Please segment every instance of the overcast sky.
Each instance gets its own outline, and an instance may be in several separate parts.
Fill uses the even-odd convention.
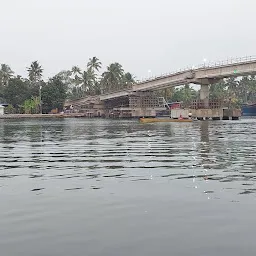
[[[74,65],[85,67],[89,58],[96,55],[105,66],[115,61],[121,63],[126,71],[132,72],[138,79],[148,76],[148,69],[155,75],[202,63],[204,58],[211,61],[234,56],[256,55],[256,35],[255,31],[256,17],[256,0],[104,0],[0,0],[0,63],[8,63],[17,74],[26,75],[26,68],[32,61],[37,60],[43,65],[45,78],[53,75],[62,70],[69,69]]]

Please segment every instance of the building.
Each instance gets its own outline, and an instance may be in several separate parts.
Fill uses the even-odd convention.
[[[84,116],[89,117],[104,117],[105,115],[105,107],[103,102],[101,102],[99,96],[89,96],[87,97],[82,99],[71,101],[67,101],[64,106],[64,112],[67,113],[77,113],[84,114]]]
[[[0,105],[0,115],[4,115],[4,106],[2,105]]]

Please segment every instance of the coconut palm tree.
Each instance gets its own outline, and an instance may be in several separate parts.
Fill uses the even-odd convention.
[[[107,67],[107,71],[102,74],[102,83],[103,89],[107,91],[120,89],[120,85],[122,84],[122,80],[124,75],[124,71],[122,67],[119,63],[112,63]]]
[[[73,66],[71,70],[72,74],[75,75],[81,74],[81,69],[77,66]]]
[[[256,77],[253,75],[252,74],[249,78],[249,97],[248,97],[251,102],[255,102],[256,100]]]
[[[240,99],[243,103],[247,103],[248,99],[250,83],[249,77],[245,76],[238,82],[237,91],[236,89],[236,94]]]
[[[231,77],[227,79],[225,83],[226,83],[227,88],[228,104],[229,107],[234,106],[236,106],[238,101],[239,90],[238,86],[239,84],[235,77]]]
[[[125,88],[129,87],[136,82],[135,81],[135,80],[133,76],[130,72],[128,72],[124,74],[123,77],[122,81],[123,85]]]
[[[95,75],[89,68],[87,71],[83,71],[81,74],[81,76],[75,75],[75,83],[79,86],[81,86],[81,88],[84,96],[85,95],[87,94],[90,95],[94,94]]]
[[[183,87],[183,101],[185,106],[188,107],[191,102],[191,101],[193,97],[193,89],[189,86],[191,85],[187,84]]]
[[[101,93],[101,85],[99,81],[96,81],[94,85],[94,89],[95,95],[100,95]]]
[[[238,83],[235,77],[231,77],[227,79],[226,82],[227,87],[230,95],[235,95],[237,91],[238,85]]]
[[[213,100],[224,100],[226,96],[227,92],[226,89],[226,85],[224,81],[223,80],[218,83],[212,84],[210,86],[210,98]]]
[[[11,69],[7,64],[1,64],[0,75],[0,85],[5,86],[7,86],[10,79],[12,77],[14,73]]]
[[[92,57],[94,58],[90,58],[88,63],[87,66],[88,69],[91,69],[91,71],[99,71],[100,67],[101,69],[102,64],[97,57]]]
[[[29,74],[29,79],[32,83],[36,84],[35,83],[39,82],[42,76],[43,71],[42,67],[39,63],[38,61],[34,61],[30,66],[30,67],[27,68],[27,70]]]

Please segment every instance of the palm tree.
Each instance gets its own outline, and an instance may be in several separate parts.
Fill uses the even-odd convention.
[[[90,58],[88,63],[87,65],[88,69],[91,69],[93,71],[99,71],[100,67],[101,69],[102,64],[97,57],[92,57],[94,58]]]
[[[191,102],[193,95],[193,89],[189,86],[191,85],[187,84],[183,87],[183,101],[185,106],[188,107]]]
[[[133,76],[130,72],[128,72],[124,74],[123,77],[122,82],[124,87],[126,87],[126,88],[131,86],[131,85],[135,83],[135,80]]]
[[[83,95],[82,94],[81,87],[73,87],[72,90],[72,92],[70,96],[70,99],[77,99],[82,98]]]
[[[231,77],[226,80],[226,84],[228,92],[228,105],[229,107],[234,106],[237,104],[238,98],[238,93],[239,95],[238,88],[238,83],[235,77]]]
[[[119,63],[112,63],[114,64],[109,64],[111,65],[107,67],[107,71],[102,74],[102,84],[105,90],[109,91],[112,90],[120,89],[122,82],[123,77],[124,75],[124,71],[122,67]]]
[[[42,76],[43,70],[41,66],[38,61],[34,61],[30,66],[30,67],[27,68],[27,70],[29,74],[29,79],[32,83],[36,83],[39,82]]]
[[[81,74],[81,69],[77,66],[73,66],[71,70],[72,74],[75,75]]]
[[[75,81],[78,86],[82,86],[81,87],[83,94],[83,95],[87,94],[91,95],[94,94],[95,75],[90,69],[81,73],[81,76],[75,75]]]
[[[74,86],[74,79],[70,76],[72,76],[72,71],[68,70],[63,70],[61,71],[55,76],[59,77],[59,78],[66,87],[67,89],[67,94],[71,94],[72,92],[72,90]]]
[[[235,94],[237,90],[238,85],[238,81],[237,83],[236,78],[232,77],[230,79],[229,77],[226,81],[226,84],[228,88],[229,93],[231,94]]]
[[[211,100],[219,102],[220,104],[224,104],[223,103],[226,98],[227,94],[226,85],[224,81],[223,80],[218,83],[210,85],[210,98]]]
[[[256,100],[256,79],[254,75],[251,75],[249,78],[249,99],[251,102],[255,102]]]
[[[7,86],[10,79],[13,75],[14,73],[11,69],[7,64],[1,64],[0,75],[0,85]]]
[[[94,89],[95,95],[100,95],[101,93],[101,85],[99,81],[96,81],[94,85]]]
[[[239,95],[239,97],[242,101],[243,103],[247,103],[248,99],[249,89],[250,84],[249,77],[245,76],[238,82],[238,84],[237,93],[235,94]]]

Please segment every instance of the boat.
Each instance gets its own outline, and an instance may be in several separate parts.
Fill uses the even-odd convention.
[[[246,104],[242,105],[242,115],[245,116],[256,116],[256,103],[252,103],[254,104]]]
[[[138,120],[142,123],[148,123],[163,122],[191,122],[194,120],[190,119],[180,119],[164,118],[159,118],[155,117],[157,118],[141,118]]]

